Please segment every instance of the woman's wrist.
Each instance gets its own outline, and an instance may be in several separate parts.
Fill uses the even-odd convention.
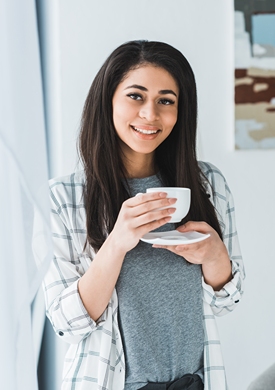
[[[116,237],[116,236],[112,231],[108,236],[106,240],[103,245],[104,246],[108,246],[109,249],[113,255],[113,256],[118,257],[116,256],[122,257],[124,258],[127,252],[124,245],[123,244],[123,238],[121,237]]]
[[[231,262],[227,253],[227,252],[221,256],[217,259],[202,264],[202,272],[206,283],[212,286],[215,291],[219,290],[227,283],[232,279],[232,267]]]

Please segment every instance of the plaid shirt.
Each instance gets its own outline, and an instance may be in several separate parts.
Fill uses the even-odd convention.
[[[125,362],[121,337],[118,322],[118,299],[115,289],[105,311],[97,322],[91,319],[82,302],[78,292],[78,280],[88,269],[95,254],[90,247],[83,251],[86,238],[86,220],[83,199],[83,189],[85,181],[84,172],[80,171],[69,176],[50,180],[51,208],[51,218],[53,234],[54,258],[44,281],[44,286],[47,314],[57,335],[70,344],[65,360],[64,366],[62,390],[123,390],[125,381]],[[244,276],[244,272],[235,223],[234,205],[230,190],[221,172],[211,164],[200,162],[202,170],[210,182],[205,182],[206,189],[216,209],[217,215],[223,232],[224,242],[227,248],[232,264],[232,280],[223,287],[220,291],[216,292],[202,280],[205,341],[204,342],[204,374],[205,390],[226,390],[227,386],[219,338],[215,319],[215,315],[220,316],[232,311],[240,300],[243,293],[242,287]]]

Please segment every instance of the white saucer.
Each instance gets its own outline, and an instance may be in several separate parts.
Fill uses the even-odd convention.
[[[173,245],[190,244],[198,242],[207,239],[211,234],[205,234],[194,231],[183,233],[176,230],[171,231],[163,232],[154,232],[145,234],[141,239],[143,241],[147,243],[153,244],[166,245]]]

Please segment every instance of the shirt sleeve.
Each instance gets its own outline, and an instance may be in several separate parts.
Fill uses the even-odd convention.
[[[58,193],[50,191],[51,209],[51,223],[53,238],[53,250],[54,254],[52,262],[43,283],[45,295],[46,309],[46,313],[57,335],[65,341],[69,343],[77,343],[87,336],[106,320],[106,310],[96,323],[91,317],[90,317],[81,300],[78,289],[78,282],[89,266],[91,260],[87,254],[77,252],[73,241],[73,237],[77,232],[81,231],[80,227],[76,226],[72,223],[72,216],[77,207],[73,202],[67,201],[65,197],[60,201]]]
[[[216,291],[202,279],[203,293],[203,298],[211,307],[215,315],[220,316],[232,311],[239,303],[243,294],[243,286],[245,277],[245,273],[238,237],[236,226],[234,200],[228,185],[222,173],[215,167],[211,164],[207,163],[208,171],[207,171],[210,184],[208,190],[216,210],[218,219],[222,230],[224,243],[228,251],[232,266],[232,278],[220,291]]]

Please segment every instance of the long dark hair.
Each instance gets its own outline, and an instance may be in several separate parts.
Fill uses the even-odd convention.
[[[98,251],[108,234],[112,231],[122,204],[130,196],[125,185],[126,174],[120,151],[119,140],[113,122],[112,98],[119,84],[125,77],[129,71],[145,64],[151,64],[164,69],[170,73],[176,81],[179,87],[178,116],[177,121],[171,133],[155,151],[155,161],[165,185],[170,186],[187,187],[191,188],[192,200],[190,210],[183,222],[190,220],[206,222],[214,228],[222,238],[221,230],[213,207],[205,191],[203,183],[203,175],[198,164],[196,156],[197,102],[196,84],[193,72],[188,62],[181,52],[166,43],[145,41],[129,41],[115,49],[107,59],[97,74],[90,88],[83,110],[79,140],[79,152],[84,165],[86,179],[84,193],[84,197],[87,220],[87,240],[94,250]]]

